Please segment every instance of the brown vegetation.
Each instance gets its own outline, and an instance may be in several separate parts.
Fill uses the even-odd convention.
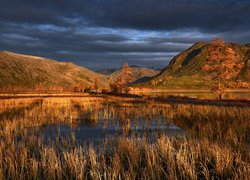
[[[86,68],[72,64],[74,63],[60,62],[40,57],[30,56],[9,52],[4,51],[0,53],[0,92],[51,92],[74,91],[74,88],[78,88],[78,85],[82,85],[89,86],[94,83],[95,79],[98,78],[100,83],[100,86],[104,87],[108,85],[107,80],[105,76],[94,72]]]
[[[41,179],[45,178],[52,179],[158,179],[166,178],[171,179],[246,179],[250,176],[249,129],[250,131],[249,107],[204,105],[158,102],[152,99],[109,97],[66,98],[42,98],[11,99],[1,100],[0,109],[1,118],[0,131],[0,179]],[[125,137],[106,142],[97,149],[91,146],[85,147],[77,144],[73,134],[69,139],[58,138],[58,140],[44,145],[42,136],[39,136],[35,130],[45,124],[66,123],[73,126],[80,121],[88,121],[93,124],[102,119],[110,121],[121,121],[125,131],[129,133],[130,125],[130,119],[144,119],[145,124],[149,121],[154,121],[156,117],[161,117],[163,121],[173,122],[186,131],[186,138],[171,138],[164,135],[158,137],[155,143],[149,143],[148,138],[132,139]],[[34,131],[28,131],[27,127],[33,127]]]
[[[3,157],[0,162],[0,177],[3,179],[7,178],[16,179],[41,179],[45,178],[54,179],[137,179],[160,179],[164,178],[175,179],[211,179],[215,178],[224,179],[247,179],[250,175],[250,169],[249,165],[240,154],[236,153],[231,149],[227,147],[223,147],[205,140],[200,141],[196,141],[172,139],[165,137],[158,139],[156,143],[152,145],[148,144],[146,140],[136,140],[122,139],[118,140],[117,145],[112,147],[112,149],[103,149],[100,154],[91,146],[87,149],[80,147],[76,147],[70,142],[66,142],[63,147],[58,144],[52,144],[44,147],[41,138],[37,140],[33,135],[25,139],[27,143],[22,143],[18,149],[12,141],[10,144],[0,143],[0,149],[1,157]]]
[[[126,63],[125,63],[122,68],[115,80],[112,82],[111,82],[110,86],[111,92],[115,93],[119,93],[121,94],[123,93],[128,94],[129,90],[129,83],[130,83],[132,79],[131,78],[132,73],[130,68],[128,64]]]
[[[243,67],[243,62],[239,61],[240,57],[231,47],[225,47],[224,39],[220,38],[215,38],[211,43],[208,58],[203,68],[205,71],[210,73],[210,78],[213,80],[217,81],[217,82],[216,86],[211,89],[217,93],[218,93],[219,97],[220,100],[226,88],[233,88],[237,87],[238,79],[237,80],[238,75]]]

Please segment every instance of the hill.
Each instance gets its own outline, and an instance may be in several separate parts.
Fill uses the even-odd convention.
[[[108,69],[101,69],[94,71],[100,74],[107,75],[109,75],[117,70],[117,69],[110,68]]]
[[[209,54],[211,43],[198,42],[188,49],[173,58],[167,67],[162,70],[160,74],[155,77],[151,79],[147,82],[140,85],[146,87],[171,88],[209,88],[216,83],[210,79],[210,74],[204,71],[203,68]],[[238,80],[239,79],[249,85],[250,57],[250,45],[248,44],[245,45],[229,43],[225,44],[225,48],[228,47],[232,48],[234,52],[239,55],[239,61],[241,61],[245,64],[238,76]]]
[[[145,80],[147,80],[151,77],[155,76],[161,72],[158,70],[156,70],[152,68],[144,67],[135,66],[131,65],[133,66],[129,66],[132,74],[131,79],[132,79],[131,82],[135,83],[135,84],[143,82],[145,82]],[[108,75],[108,77],[113,79],[114,80],[115,80],[121,71],[121,69],[120,69]]]
[[[66,87],[73,86],[79,83],[85,82],[86,84],[90,84],[94,82],[95,78],[98,78],[101,85],[103,86],[107,84],[106,77],[97,73],[93,72],[86,68],[78,66],[72,63],[64,62],[60,62],[40,57],[19,54],[6,51],[2,51],[4,52],[0,52],[0,87],[7,86],[18,86],[22,87],[24,86],[28,86],[32,87],[37,85],[54,86],[59,86]]]

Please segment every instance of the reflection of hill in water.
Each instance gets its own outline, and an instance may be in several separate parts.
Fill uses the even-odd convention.
[[[170,96],[188,97],[192,98],[207,99],[214,99],[218,98],[218,94],[211,92],[140,92],[137,94],[153,97],[157,97],[166,98]],[[223,99],[250,99],[250,92],[248,91],[244,91],[246,92],[227,92],[223,94]]]

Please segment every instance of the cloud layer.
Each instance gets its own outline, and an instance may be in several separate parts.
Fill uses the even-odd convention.
[[[250,2],[246,0],[154,0],[69,0],[45,0],[41,1],[37,0],[2,0],[0,10],[0,50],[8,50],[47,57],[65,61],[72,61],[78,64],[86,66],[93,69],[97,69],[105,67],[119,67],[125,62],[132,64],[162,68],[167,65],[169,61],[173,56],[187,48],[197,41],[208,41],[215,36],[223,36],[226,40],[241,43],[250,43]]]

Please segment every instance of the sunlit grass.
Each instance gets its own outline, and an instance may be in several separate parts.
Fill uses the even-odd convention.
[[[250,107],[182,104],[174,104],[155,101],[151,99],[146,99],[111,97],[102,97],[68,98],[39,98],[9,99],[0,101],[1,118],[0,125],[0,179],[94,179],[201,179],[217,179],[248,179],[250,175],[249,130],[250,132]],[[87,147],[77,143],[74,136],[65,139],[60,138],[50,143],[44,143],[43,137],[38,135],[36,130],[47,124],[66,124],[73,126],[82,121],[87,121],[91,123],[96,123],[101,120],[114,122],[119,121],[127,135],[130,130],[130,119],[136,120],[143,119],[146,123],[159,118],[166,122],[175,124],[186,130],[186,138],[171,138],[164,135],[158,138],[155,143],[151,143],[147,138],[118,138],[113,141],[106,141],[97,148],[92,146]],[[35,129],[29,132],[27,128]]]
[[[69,179],[84,179],[88,178],[95,179],[108,179],[112,178],[131,179],[139,178],[152,179],[159,179],[163,178],[176,179],[194,179],[203,178],[207,179],[216,178],[225,179],[229,178],[242,179],[247,179],[250,174],[250,165],[248,161],[238,153],[234,152],[230,147],[224,147],[206,140],[171,139],[167,137],[162,137],[154,144],[149,144],[146,140],[132,139],[119,139],[116,144],[111,144],[108,149],[102,149],[98,151],[91,146],[86,148],[72,144],[65,146],[59,144],[43,145],[42,140],[31,136],[21,142],[17,143],[13,142],[0,144],[0,177],[5,178],[21,179],[38,178],[60,179],[64,178]]]

